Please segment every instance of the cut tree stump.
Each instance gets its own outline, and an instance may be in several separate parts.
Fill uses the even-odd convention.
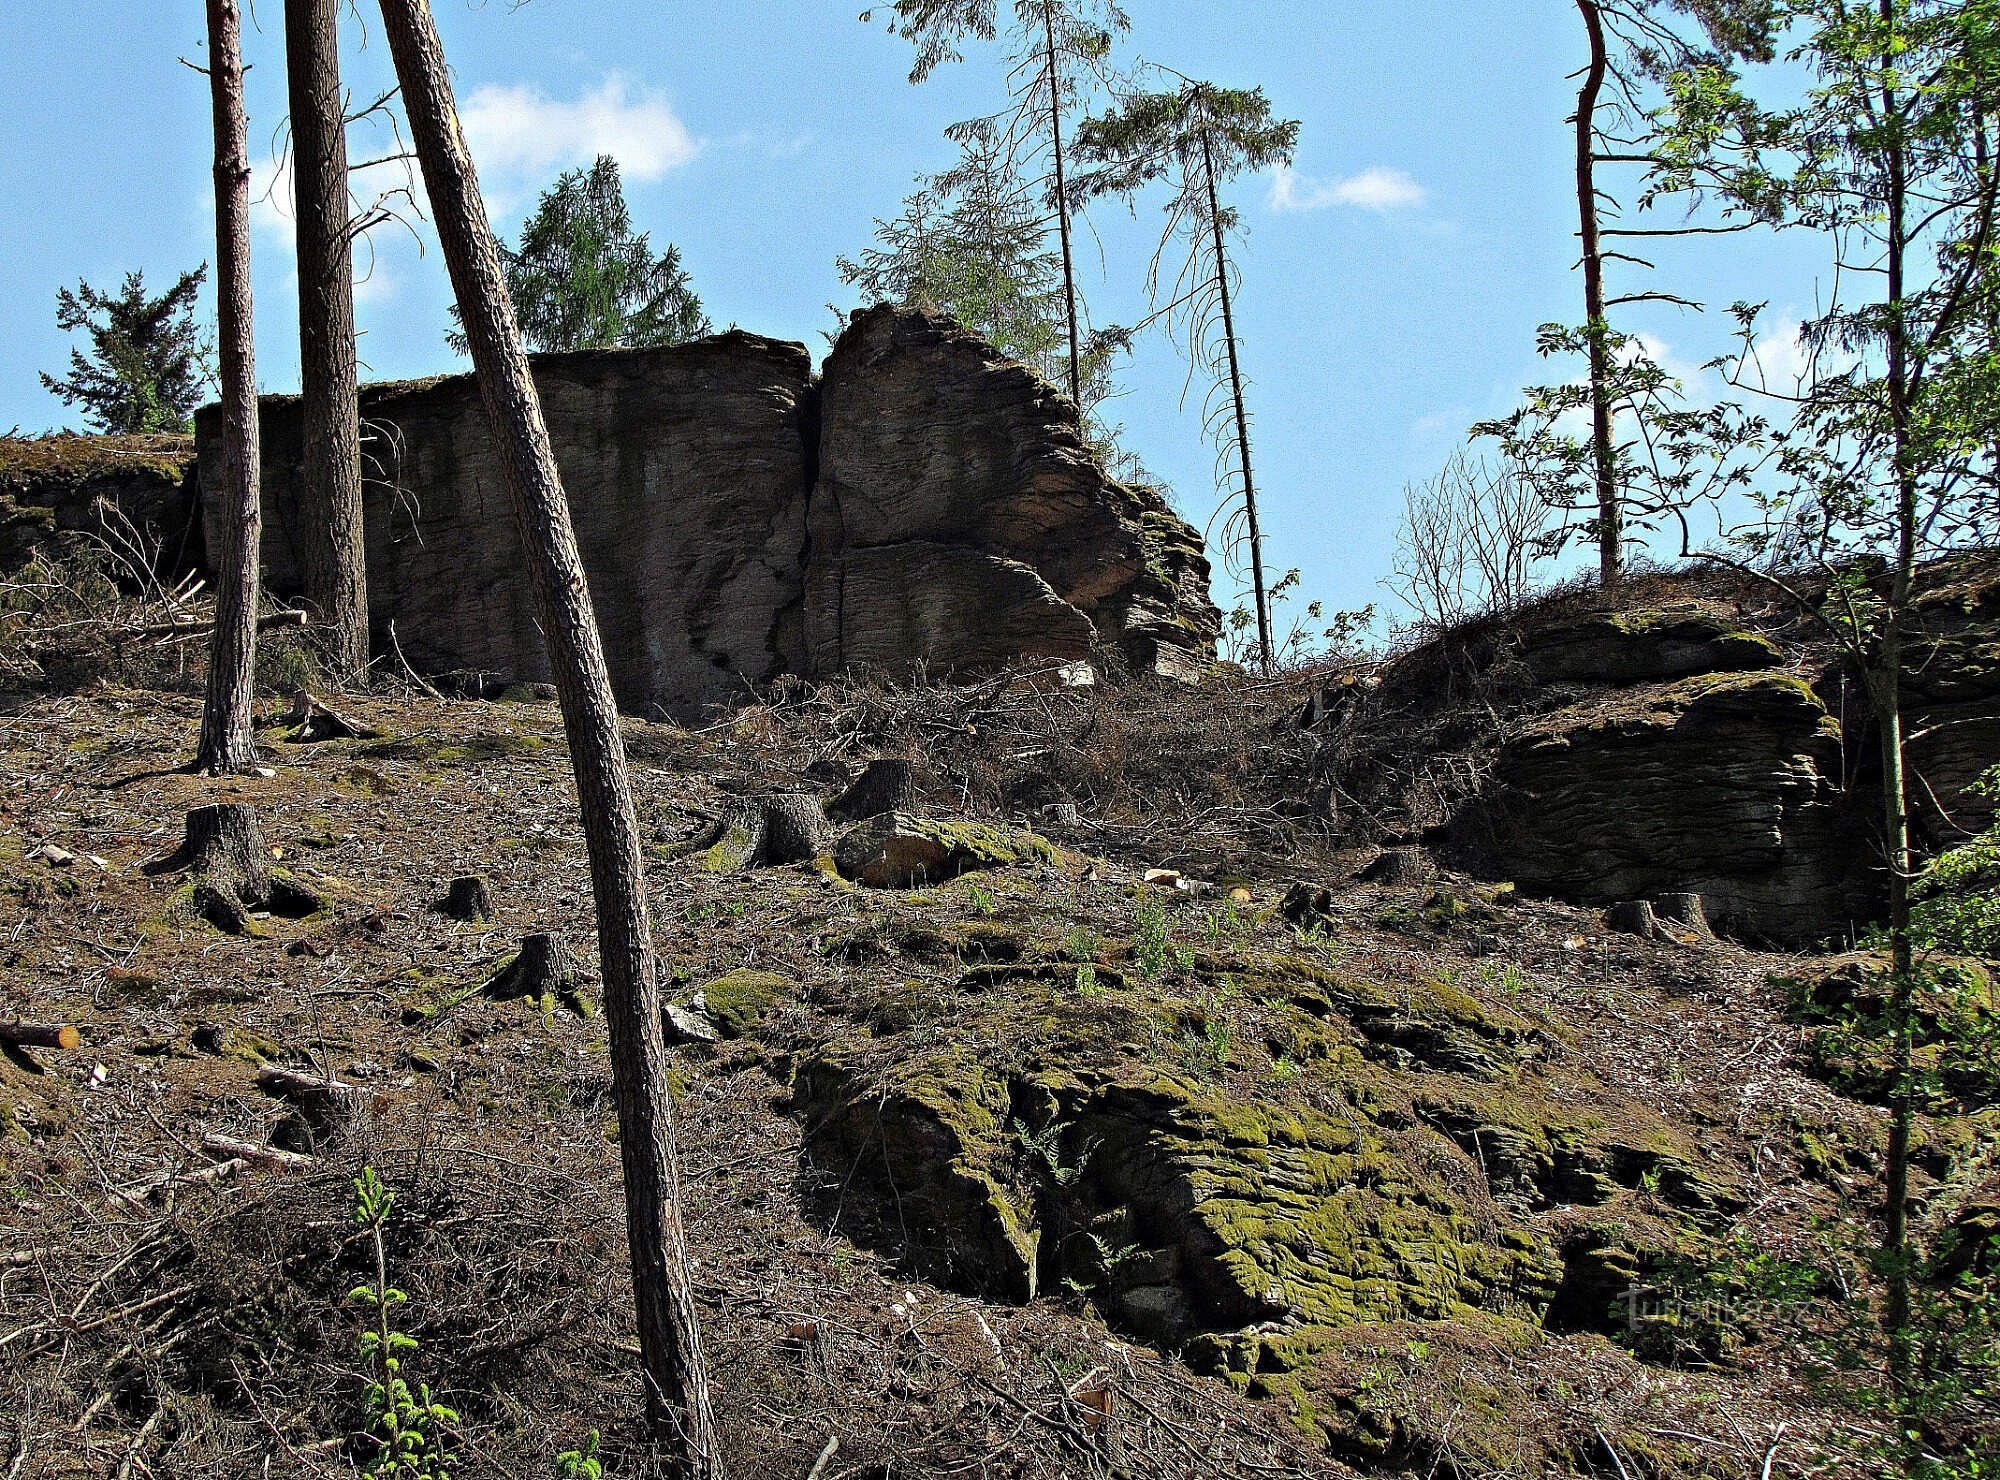
[[[271,1066],[259,1071],[256,1083],[265,1093],[292,1106],[318,1139],[332,1139],[345,1135],[373,1106],[376,1097],[368,1089],[335,1079]]]
[[[502,1000],[558,1001],[582,1016],[588,1016],[593,1008],[582,992],[583,964],[561,938],[548,933],[534,933],[523,938],[519,953],[490,979],[483,990],[487,995]]]
[[[829,850],[830,832],[827,816],[818,798],[810,794],[786,794],[766,798],[762,804],[764,830],[763,861],[773,864],[808,862]]]
[[[494,915],[488,882],[480,875],[464,875],[452,879],[440,907],[442,912],[453,919],[470,922],[489,921]]]
[[[1411,886],[1427,882],[1432,872],[1430,864],[1421,850],[1414,848],[1399,848],[1385,851],[1367,865],[1359,875],[1361,881],[1392,886]]]
[[[1652,903],[1644,900],[1629,900],[1613,904],[1604,915],[1605,923],[1613,930],[1647,939],[1661,938],[1662,931]]]
[[[81,1034],[75,1026],[66,1024],[40,1024],[0,1021],[0,1042],[15,1047],[31,1047],[72,1051],[81,1046]]]
[[[906,758],[883,757],[869,761],[861,775],[827,810],[832,819],[845,822],[866,820],[891,812],[913,810],[921,777],[916,763]]]
[[[1678,891],[1657,895],[1651,905],[1659,919],[1678,925],[1705,939],[1714,933],[1707,919],[1703,898],[1699,893]]]
[[[1331,923],[1333,918],[1334,897],[1330,889],[1299,881],[1290,885],[1280,903],[1280,916],[1293,926],[1302,930]]]
[[[734,800],[726,817],[688,845],[701,853],[701,868],[710,873],[730,873],[763,866],[803,862],[819,857],[831,848],[831,829],[824,809],[814,795],[793,793],[759,798],[746,798]]]
[[[307,690],[301,689],[295,693],[292,708],[280,722],[293,730],[289,737],[293,742],[308,743],[341,739],[370,739],[379,737],[379,730],[347,717]]]

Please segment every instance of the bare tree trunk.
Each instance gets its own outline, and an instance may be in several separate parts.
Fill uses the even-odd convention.
[[[721,1469],[681,1215],[675,1137],[638,832],[610,682],[563,491],[474,169],[460,128],[441,45],[427,0],[382,0],[383,17],[427,191],[500,460],[515,506],[534,598],[563,712],[577,783],[599,921],[599,947],[618,1107],[638,1335],[656,1432],[678,1432],[681,1472],[691,1480],[715,1480]]]
[[[1898,544],[1876,672],[1870,685],[1883,752],[1884,841],[1889,874],[1891,949],[1890,1011],[1892,1068],[1891,1121],[1886,1157],[1884,1239],[1887,1286],[1883,1315],[1892,1379],[1903,1381],[1910,1365],[1911,1257],[1908,1228],[1910,1150],[1914,1115],[1913,1048],[1915,977],[1909,893],[1912,868],[1901,700],[1902,623],[1911,601],[1917,561],[1917,481],[1911,464],[1910,347],[1906,305],[1907,145],[1901,136],[1902,108],[1893,83],[1883,85],[1882,112],[1889,134],[1885,258],[1888,316],[1887,373],[1897,507]],[[1879,0],[1885,36],[1896,35],[1896,0]],[[1880,62],[1886,76],[1896,62],[1886,53]]]
[[[1263,561],[1262,539],[1252,472],[1249,432],[1239,361],[1218,194],[1209,136],[1205,130],[1201,140],[1218,288],[1223,317],[1252,567],[1253,588],[1262,670],[1268,674],[1275,662]]]
[[[261,525],[258,410],[253,341],[249,235],[249,167],[238,0],[206,0],[210,55],[209,73],[215,141],[214,187],[217,223],[218,326],[222,420],[221,456],[208,489],[228,513],[218,564],[217,606],[196,769],[214,775],[249,770],[257,761],[252,718]]]
[[[1591,56],[1579,93],[1576,117],[1576,179],[1585,292],[1592,422],[1592,458],[1597,498],[1601,585],[1616,585],[1622,574],[1623,514],[1617,477],[1610,385],[1612,371],[1604,287],[1604,267],[1595,176],[1596,150],[1595,115],[1608,71],[1608,50],[1598,0],[1576,0],[1589,36]]]
[[[325,652],[334,681],[346,686],[366,679],[369,639],[362,517],[357,380],[345,110],[338,55],[337,0],[286,0],[286,40],[292,129],[301,352],[303,484],[300,506],[300,548],[305,597],[324,629]]]
[[[1042,6],[1047,54],[1048,85],[1051,93],[1050,118],[1056,202],[1062,257],[1067,325],[1069,390],[1081,424],[1083,417],[1080,374],[1079,329],[1072,252],[1070,206],[1066,191],[1065,160],[1063,150],[1060,74],[1053,20],[1054,0],[1043,0]]]

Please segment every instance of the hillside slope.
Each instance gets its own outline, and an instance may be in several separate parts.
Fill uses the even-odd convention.
[[[1598,914],[1439,872],[1414,853],[1354,878],[1369,856],[1331,853],[1227,791],[1225,753],[1256,773],[1298,734],[1181,690],[1059,695],[1026,680],[961,688],[781,695],[703,731],[630,725],[659,945],[687,1041],[675,1049],[692,1240],[734,1473],[801,1476],[837,1440],[823,1475],[1612,1474],[1744,1476],[1866,1441],[1815,1404],[1795,1328],[1682,1302],[1686,1279],[1816,1249],[1871,1208],[1885,1116],[1836,1090],[1784,979],[1819,980],[1840,963],[1763,953],[1697,934],[1648,941],[1610,931]],[[100,1474],[128,1459],[154,1474],[339,1474],[366,1460],[352,1286],[368,1272],[348,1179],[370,1164],[399,1192],[388,1248],[419,1375],[457,1408],[458,1475],[536,1475],[598,1427],[614,1474],[641,1472],[607,1057],[587,978],[534,1002],[485,991],[529,932],[549,931],[592,960],[588,884],[554,707],[358,698],[340,706],[376,734],[312,743],[266,728],[272,775],[216,783],[178,773],[196,723],[190,699],[102,688],[25,702],[4,720],[4,1017],[80,1025],[81,1051],[12,1050],[0,1065],[0,1375],[27,1475]],[[745,841],[746,797],[840,797],[866,756],[924,739],[933,763],[893,820],[857,821],[827,857],[775,866]],[[178,844],[188,808],[247,802],[290,889],[239,933],[217,927],[186,874],[146,871]],[[1992,1119],[1971,1092],[1924,1121],[1921,1189],[1933,1218],[1964,1217],[1990,1198]],[[302,1111],[259,1081],[273,1065],[359,1085],[368,1107],[355,1123]],[[453,875],[487,878],[494,917],[458,921],[437,908]],[[1054,705],[1096,738],[1037,760],[1033,724]],[[1200,708],[1234,737],[1218,753],[1184,718]],[[1289,714],[1304,688],[1258,700]]]

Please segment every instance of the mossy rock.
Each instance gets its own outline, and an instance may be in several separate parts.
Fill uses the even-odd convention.
[[[1570,622],[1530,632],[1523,641],[1522,657],[1537,682],[1574,682],[1618,685],[1678,678],[1692,674],[1770,669],[1782,660],[1782,649],[1767,637],[1741,630],[1731,618],[1718,614],[1651,608],[1592,613]]]
[[[754,1030],[774,1006],[792,994],[793,984],[786,978],[773,973],[741,968],[706,983],[699,989],[709,1017],[722,1037],[729,1039],[742,1037]]]
[[[967,821],[943,821],[894,812],[855,825],[841,835],[833,854],[841,876],[877,887],[904,888],[942,882],[973,870],[1023,865],[1056,866],[1063,858],[1054,844],[1027,830]]]

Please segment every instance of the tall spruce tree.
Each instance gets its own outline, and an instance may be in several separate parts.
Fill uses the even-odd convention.
[[[1112,194],[1131,201],[1146,186],[1163,180],[1169,189],[1162,235],[1148,271],[1148,288],[1168,328],[1181,327],[1191,364],[1209,374],[1220,397],[1211,401],[1207,422],[1234,455],[1233,490],[1248,551],[1260,658],[1266,671],[1274,662],[1269,593],[1251,452],[1250,426],[1233,301],[1238,271],[1230,256],[1229,240],[1240,224],[1238,212],[1222,203],[1222,186],[1244,173],[1291,162],[1300,124],[1274,118],[1262,90],[1238,90],[1184,78],[1171,90],[1133,95],[1111,112],[1084,120],[1076,135],[1076,155],[1089,169],[1074,182],[1078,201]],[[1164,290],[1162,263],[1177,245],[1186,250]],[[1235,513],[1225,526],[1225,542],[1234,545]]]
[[[893,0],[891,29],[915,45],[918,54],[909,79],[923,82],[940,64],[963,59],[959,48],[968,40],[994,41],[1004,32],[1010,55],[1008,82],[1013,105],[1002,113],[956,126],[964,136],[983,126],[992,127],[1009,175],[1020,172],[1032,157],[1046,157],[1047,169],[1040,182],[1059,237],[1065,354],[1063,384],[1081,413],[1085,398],[1086,344],[1075,274],[1072,213],[1077,199],[1068,187],[1067,119],[1112,81],[1110,57],[1114,35],[1129,29],[1129,19],[1116,0],[1011,0],[1011,19],[1000,0]]]

